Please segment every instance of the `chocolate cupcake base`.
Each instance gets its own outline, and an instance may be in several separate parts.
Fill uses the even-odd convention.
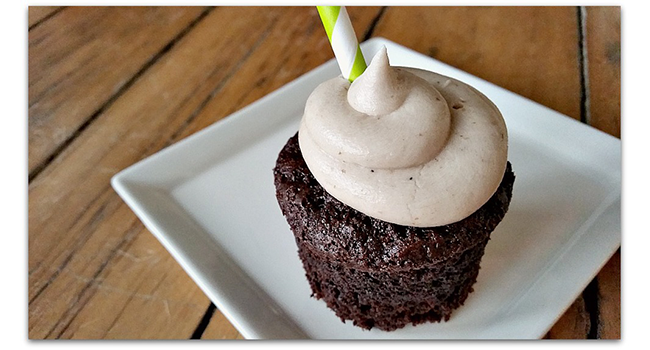
[[[514,176],[509,162],[500,187],[488,202],[467,218],[446,226],[423,228],[397,225],[372,218],[342,203],[327,193],[312,176],[303,160],[295,134],[287,143],[280,153],[274,170],[276,193],[279,205],[293,232],[301,259],[314,297],[321,299],[343,320],[352,320],[355,325],[368,329],[375,327],[388,331],[398,329],[410,323],[415,324],[431,321],[448,320],[453,310],[463,304],[476,280],[484,250],[491,233],[505,215],[511,199]]]

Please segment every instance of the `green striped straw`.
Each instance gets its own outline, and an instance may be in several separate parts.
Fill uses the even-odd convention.
[[[317,6],[318,11],[332,48],[342,73],[343,77],[352,82],[364,72],[367,66],[359,45],[358,41],[347,12],[345,6]]]

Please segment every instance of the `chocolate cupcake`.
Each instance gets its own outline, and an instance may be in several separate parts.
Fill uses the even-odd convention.
[[[368,329],[375,327],[387,331],[422,322],[448,320],[454,310],[464,303],[476,280],[484,250],[492,232],[507,212],[512,194],[514,175],[507,159],[507,135],[502,117],[494,105],[476,90],[458,81],[431,72],[390,66],[384,49],[375,58],[365,73],[352,84],[339,77],[320,85],[309,98],[299,133],[290,139],[279,154],[274,172],[277,201],[294,234],[300,256],[314,297],[321,299],[343,320],[352,320],[355,325]]]

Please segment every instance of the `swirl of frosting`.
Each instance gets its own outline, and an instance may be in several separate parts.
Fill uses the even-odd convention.
[[[366,71],[351,84],[340,76],[323,83],[316,88],[307,101],[299,132],[299,143],[305,162],[316,179],[330,194],[345,204],[374,218],[401,225],[428,227],[446,225],[464,219],[483,205],[494,194],[502,179],[507,161],[507,133],[504,120],[495,105],[474,88],[454,79],[419,69],[390,66],[385,47],[373,59]]]

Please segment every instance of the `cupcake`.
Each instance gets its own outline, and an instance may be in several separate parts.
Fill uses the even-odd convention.
[[[384,48],[373,59],[366,71],[352,83],[340,76],[320,84],[308,98],[298,134],[290,138],[279,154],[274,171],[276,194],[279,205],[293,233],[313,296],[324,300],[342,321],[351,320],[354,325],[367,329],[375,327],[389,332],[410,324],[448,320],[454,310],[463,304],[476,281],[485,247],[493,231],[508,211],[515,176],[507,159],[507,132],[504,120],[495,105],[477,90],[457,80],[424,70],[391,66]]]

